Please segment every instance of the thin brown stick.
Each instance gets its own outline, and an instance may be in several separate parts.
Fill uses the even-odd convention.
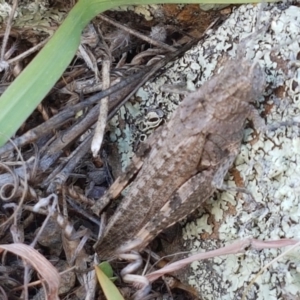
[[[123,30],[147,42],[148,43],[160,48],[162,48],[170,52],[175,52],[177,49],[164,43],[157,40],[151,38],[147,36],[142,34],[137,31],[119,23],[102,14],[98,16],[98,17],[106,22],[107,22],[113,25],[118,28]]]
[[[12,9],[10,13],[9,18],[8,17],[5,33],[3,39],[1,50],[0,62],[4,61],[5,51],[7,44],[8,40],[12,25],[12,21],[14,17],[15,12],[18,5],[18,0],[14,0],[13,2]]]

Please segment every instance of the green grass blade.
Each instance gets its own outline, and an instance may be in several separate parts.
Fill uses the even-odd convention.
[[[105,295],[107,300],[124,300],[124,299],[117,288],[114,284],[107,276],[101,268],[100,266],[95,266],[95,269],[98,280]]]

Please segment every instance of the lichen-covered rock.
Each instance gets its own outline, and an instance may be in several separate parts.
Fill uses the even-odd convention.
[[[210,203],[211,207],[210,213],[200,214],[199,219],[186,225],[184,232],[186,244],[192,252],[212,250],[240,239],[251,237],[263,240],[276,240],[282,238],[290,238],[299,239],[300,233],[299,192],[297,186],[299,179],[299,164],[300,156],[299,147],[300,137],[296,126],[284,126],[264,134],[258,134],[250,128],[245,130],[245,142],[235,163],[235,170],[225,183],[231,186],[242,183],[252,194],[255,199],[251,199],[246,195],[237,195],[231,192],[219,192]],[[261,35],[256,33],[257,38],[246,46],[248,59],[257,60],[265,69],[267,84],[264,99],[260,99],[260,110],[265,114],[268,125],[291,121],[299,115],[298,95],[299,91],[299,80],[294,67],[299,51],[299,38],[300,8],[293,6],[282,8],[273,4],[260,14],[261,25],[271,23],[267,32]],[[283,250],[272,249],[261,251],[249,251],[243,256],[233,255],[217,258],[210,261],[192,263],[189,282],[197,288],[204,299],[240,299],[243,292],[249,283],[264,265],[280,254]],[[252,31],[260,6],[254,7],[247,5],[239,8],[197,51],[202,54],[201,63],[202,77],[206,78],[210,73],[211,65],[225,52],[231,56],[235,55],[237,45],[236,41],[248,36]],[[247,295],[247,299],[290,299],[299,297],[300,289],[298,269],[300,261],[296,250],[278,261],[259,276]],[[210,56],[204,54],[214,48],[214,53]],[[196,54],[195,48],[192,53]]]
[[[128,103],[121,111],[127,123],[122,121],[122,131],[112,133],[112,137],[119,143],[122,154],[122,168],[127,165],[132,155],[136,139],[145,139],[141,128],[145,128],[145,135],[151,127],[157,126],[168,119],[169,113],[173,111],[180,101],[181,96],[160,91],[160,87],[165,84],[181,84],[185,81],[188,86],[196,88],[220,70],[225,59],[234,58],[237,54],[237,49],[244,51],[249,60],[258,61],[265,70],[267,85],[263,96],[256,105],[270,126],[283,122],[299,121],[299,104],[300,80],[298,66],[300,31],[300,8],[289,4],[268,4],[262,11],[260,6],[244,5],[235,10],[225,22],[204,41],[189,51],[169,68],[167,72],[154,81],[147,84],[139,90],[136,96],[139,100]],[[198,219],[187,224],[183,232],[186,248],[192,252],[212,250],[228,244],[235,240],[251,237],[263,240],[274,240],[284,238],[300,239],[300,191],[298,186],[300,175],[300,136],[296,125],[281,126],[276,130],[258,134],[249,124],[245,130],[243,146],[226,182],[230,186],[245,186],[252,194],[254,199],[244,194],[237,194],[233,192],[218,192],[206,205],[205,211],[200,210]],[[248,251],[243,256],[233,255],[218,258],[208,261],[192,263],[189,273],[189,283],[196,287],[203,299],[240,299],[243,292],[249,283],[264,265],[280,254],[285,249],[270,249],[261,251]],[[299,269],[300,265],[299,252],[293,251],[272,265],[258,277],[247,295],[247,299],[295,299],[300,297]],[[148,125],[147,115],[154,113],[156,121]],[[115,126],[120,126],[120,115],[113,120]],[[249,42],[239,46],[240,41],[250,36]]]

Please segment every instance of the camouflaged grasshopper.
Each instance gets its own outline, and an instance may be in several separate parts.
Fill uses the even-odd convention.
[[[172,116],[169,122],[153,133],[135,156],[127,172],[116,180],[105,195],[94,207],[96,212],[100,211],[99,207],[109,199],[116,198],[132,177],[137,174],[127,194],[110,220],[104,232],[103,238],[96,243],[95,248],[101,259],[110,259],[132,250],[141,250],[164,229],[179,221],[197,208],[218,188],[222,188],[223,179],[234,161],[239,151],[246,119],[251,119],[261,128],[263,123],[251,103],[263,93],[265,80],[263,71],[258,63],[250,64],[244,59],[228,61],[221,73],[215,76],[196,91],[188,95],[180,104]]]

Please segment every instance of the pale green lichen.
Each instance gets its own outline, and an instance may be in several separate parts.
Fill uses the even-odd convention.
[[[196,236],[204,232],[212,233],[212,227],[208,222],[209,215],[207,214],[205,214],[194,222],[189,223],[185,229],[185,234],[191,238],[193,237],[191,236]]]

